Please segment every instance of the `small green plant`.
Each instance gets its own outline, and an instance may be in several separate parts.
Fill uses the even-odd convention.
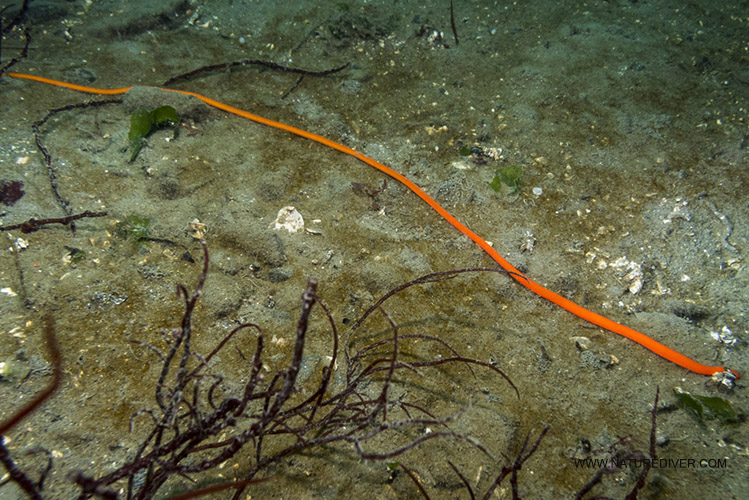
[[[496,192],[501,192],[506,190],[510,195],[516,195],[520,186],[520,179],[522,172],[522,167],[518,165],[507,165],[496,170],[494,178],[489,184],[492,189]]]
[[[149,229],[151,224],[151,220],[145,217],[134,215],[130,215],[126,217],[124,222],[118,223],[116,232],[118,236],[138,242],[150,238],[150,233]]]
[[[84,251],[80,249],[74,247],[68,246],[64,247],[69,251],[70,263],[76,263],[82,261],[86,255]]]
[[[130,128],[128,136],[132,150],[130,162],[134,161],[138,154],[144,142],[146,137],[156,130],[167,127],[174,127],[174,137],[176,138],[180,120],[179,116],[174,108],[170,106],[161,106],[150,111],[140,108],[135,110],[130,117]]]
[[[716,418],[722,423],[734,423],[738,422],[738,415],[730,402],[718,397],[711,397],[691,394],[678,388],[673,389],[680,405],[695,416],[699,422],[704,424],[705,418]]]

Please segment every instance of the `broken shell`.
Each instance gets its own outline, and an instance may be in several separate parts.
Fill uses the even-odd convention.
[[[295,233],[304,229],[304,221],[302,215],[292,206],[286,206],[279,210],[276,220],[271,225],[275,230],[279,230],[283,229],[291,233]]]
[[[712,375],[712,381],[723,386],[729,390],[733,389],[737,377],[729,370],[726,370],[721,372],[717,372]]]
[[[610,263],[610,267],[622,269],[627,273],[623,276],[623,280],[629,282],[628,289],[631,294],[636,294],[640,292],[643,286],[643,274],[641,266],[638,262],[630,261],[625,257],[622,257]]]
[[[574,341],[576,346],[578,350],[583,351],[587,351],[590,347],[590,339],[586,337],[580,336],[574,336],[569,339]]]
[[[723,344],[730,346],[734,345],[738,339],[733,335],[731,330],[727,326],[723,326],[721,332],[717,332],[711,331],[710,334],[715,340]]]
[[[15,239],[14,243],[14,247],[16,251],[27,249],[29,246],[29,241],[19,237]]]
[[[520,251],[523,252],[527,251],[532,254],[536,240],[531,230],[526,230],[522,237],[523,238],[522,242],[520,246]]]
[[[643,284],[642,280],[639,277],[632,282],[628,288],[629,292],[634,295],[641,291]]]
[[[203,239],[206,231],[206,225],[200,222],[196,217],[190,224],[191,229],[193,232],[192,237],[196,239]]]

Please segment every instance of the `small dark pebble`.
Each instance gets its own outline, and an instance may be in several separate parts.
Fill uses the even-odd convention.
[[[0,201],[7,206],[13,206],[25,193],[23,190],[23,182],[14,180],[0,180]]]

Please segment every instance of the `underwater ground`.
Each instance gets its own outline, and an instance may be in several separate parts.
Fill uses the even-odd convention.
[[[201,268],[200,234],[206,239],[212,261],[195,320],[195,350],[207,352],[241,321],[260,324],[267,336],[266,371],[280,370],[289,359],[302,291],[313,276],[345,339],[348,325],[386,291],[428,272],[496,264],[402,185],[361,162],[323,146],[209,107],[194,98],[147,88],[201,67],[250,59],[316,72],[349,66],[326,76],[303,75],[260,64],[216,69],[174,84],[247,111],[328,137],[372,157],[410,178],[529,277],[583,306],[626,324],[702,363],[749,372],[748,170],[749,3],[745,1],[453,1],[454,31],[449,1],[210,1],[34,0],[21,24],[2,38],[2,65],[22,53],[24,27],[32,36],[27,56],[11,70],[104,89],[137,85],[117,103],[60,111],[40,127],[39,135],[51,157],[58,192],[73,212],[106,211],[108,216],[78,220],[75,233],[58,224],[27,234],[8,229],[0,262],[0,418],[5,418],[49,383],[51,371],[42,336],[43,316],[54,315],[65,371],[59,392],[8,434],[7,446],[30,472],[43,469],[47,456],[23,453],[43,446],[55,464],[44,486],[50,498],[74,498],[69,471],[103,474],[122,464],[144,436],[147,416],[128,431],[131,414],[152,407],[159,365],[156,355],[132,340],[160,345],[162,331],[179,326],[183,306],[174,285],[194,287]],[[443,416],[468,407],[450,427],[477,439],[493,458],[464,441],[438,438],[393,459],[415,471],[431,498],[470,498],[449,459],[481,493],[517,453],[529,432],[532,441],[547,424],[551,429],[518,475],[519,494],[528,499],[573,498],[599,470],[574,460],[649,451],[652,407],[658,388],[657,457],[669,460],[649,471],[641,498],[749,498],[749,399],[743,377],[733,388],[670,363],[627,339],[589,324],[540,298],[505,276],[484,272],[403,292],[384,307],[402,334],[435,334],[465,356],[494,364],[508,375],[520,391],[489,371],[448,365],[408,379],[401,394]],[[0,181],[23,181],[23,197],[4,188],[0,225],[65,216],[31,127],[53,109],[81,103],[93,96],[5,76],[0,79]],[[409,476],[378,461],[360,459],[350,446],[338,445],[287,457],[261,475],[272,479],[247,489],[245,498],[424,498]],[[178,111],[180,126],[152,132],[131,163],[130,114],[166,105]],[[624,499],[642,469],[632,465],[608,473],[590,493]],[[244,378],[253,338],[247,334],[214,367],[232,381]],[[331,348],[329,330],[317,319],[305,352],[309,373],[320,371]],[[305,229],[293,233],[274,227],[278,212],[291,205],[304,217]],[[353,345],[389,334],[381,314],[347,340]],[[242,456],[210,474],[228,481],[242,475]],[[413,341],[403,346],[414,358],[447,355]],[[24,498],[15,485],[0,486],[0,498]],[[507,479],[493,498],[512,498]],[[21,4],[3,12],[5,26]],[[375,451],[388,451],[391,442],[375,442]]]

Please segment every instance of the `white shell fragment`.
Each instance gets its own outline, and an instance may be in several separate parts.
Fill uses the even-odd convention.
[[[304,230],[304,221],[302,215],[292,206],[285,206],[279,210],[276,220],[271,225],[276,231],[284,229],[290,233],[295,233],[301,230]]]
[[[192,237],[199,240],[204,238],[205,233],[207,229],[205,224],[201,222],[195,217],[190,224],[191,229],[193,232]]]
[[[643,284],[643,273],[640,264],[633,261],[629,261],[626,257],[622,257],[609,264],[611,267],[623,270],[628,273],[623,278],[623,280],[629,282],[628,289],[630,293],[634,295],[641,291]]]
[[[534,249],[536,239],[531,230],[526,230],[522,237],[522,241],[520,247],[521,252],[526,252],[532,253]]]
[[[587,351],[590,347],[591,342],[589,338],[582,336],[574,336],[569,338],[572,340],[580,351]]]
[[[723,326],[721,332],[710,331],[712,338],[721,343],[730,346],[734,345],[738,339],[734,336],[732,332],[727,326]]]
[[[736,377],[733,373],[728,370],[723,371],[714,373],[711,378],[716,383],[722,385],[729,390],[734,388]]]

